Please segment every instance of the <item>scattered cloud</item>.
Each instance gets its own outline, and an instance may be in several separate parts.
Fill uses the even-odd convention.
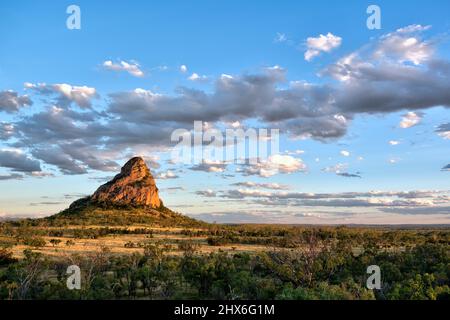
[[[210,189],[202,191],[196,191],[195,194],[200,195],[206,197],[216,197],[216,192]]]
[[[14,135],[14,125],[10,123],[2,122],[0,122],[0,140],[7,140],[10,138]]]
[[[450,171],[450,164],[447,165],[442,168],[442,171]]]
[[[162,71],[162,72],[170,70],[168,69],[170,68],[166,65],[161,65],[159,66],[154,67],[150,70]]]
[[[387,161],[391,164],[396,164],[402,159],[398,158],[391,158]]]
[[[321,70],[322,81],[316,84],[300,80],[286,83],[286,70],[280,67],[263,69],[260,73],[237,75],[222,75],[215,79],[213,87],[207,91],[184,87],[178,88],[174,94],[163,94],[139,88],[131,91],[110,93],[105,109],[100,113],[91,109],[93,99],[98,96],[95,88],[62,84],[47,85],[26,83],[25,88],[45,98],[50,96],[52,104],[35,113],[22,115],[17,121],[0,126],[0,139],[14,138],[14,147],[29,150],[32,157],[59,168],[64,174],[85,173],[90,170],[113,170],[115,163],[108,163],[108,159],[122,160],[125,152],[165,150],[171,145],[170,136],[174,129],[192,126],[193,121],[200,119],[211,124],[255,120],[268,127],[281,129],[281,133],[293,138],[308,138],[326,142],[333,141],[345,136],[354,118],[361,114],[382,114],[408,110],[416,116],[406,114],[405,127],[417,124],[423,110],[437,106],[450,107],[450,61],[439,58],[434,51],[438,43],[421,39],[426,27],[410,26],[381,37]],[[255,166],[243,166],[243,174],[256,174],[262,176],[271,176],[273,164],[269,162]],[[391,37],[401,40],[413,37],[418,41],[401,49],[392,47]],[[295,164],[293,171],[305,171],[305,164]],[[224,171],[223,165],[215,165],[211,170]],[[292,171],[287,165],[284,173]],[[333,79],[339,81],[327,81],[327,77]],[[77,105],[83,110],[74,110]]]
[[[246,199],[255,204],[278,206],[315,207],[355,207],[392,208],[396,207],[403,208],[426,208],[441,207],[449,204],[449,191],[404,191],[400,192],[392,191],[349,192],[341,193],[320,193],[282,192],[270,192],[261,190],[247,189],[240,189],[216,192],[217,197],[229,199]]]
[[[90,108],[92,104],[91,100],[98,97],[98,95],[95,88],[84,86],[73,86],[65,83],[59,84],[48,85],[44,83],[33,84],[28,82],[24,84],[25,89],[31,90],[45,96],[57,95],[55,103],[59,106],[67,107],[70,103],[74,102],[81,108]]]
[[[441,124],[436,130],[436,131],[438,134],[440,136],[445,139],[450,140],[450,123],[444,123],[446,124]]]
[[[182,191],[186,189],[180,186],[176,186],[178,187],[169,187],[164,189],[164,190],[171,191]]]
[[[6,90],[8,91],[0,91],[0,111],[4,111],[8,113],[12,113],[17,112],[22,108],[26,106],[31,106],[33,103],[30,98],[26,95],[22,95],[21,97],[18,93],[11,90]]]
[[[188,78],[190,81],[199,82],[203,82],[208,81],[208,77],[204,75],[200,75],[196,73],[192,73]]]
[[[326,167],[321,170],[324,172],[330,173],[334,173],[338,174],[346,171],[348,167],[348,164],[344,163],[339,163],[333,166]]]
[[[41,171],[40,162],[32,159],[22,152],[18,150],[8,150],[2,149],[4,150],[0,150],[0,167],[7,168],[17,172],[23,172],[28,173],[37,172]]]
[[[242,125],[239,121],[235,121],[227,124],[229,125],[229,126],[235,129],[242,127]]]
[[[421,122],[422,118],[422,114],[420,113],[413,112],[409,112],[403,116],[401,121],[399,125],[401,129],[402,128],[405,129],[413,127],[417,125]]]
[[[340,152],[341,155],[345,157],[349,157],[351,155],[349,151],[343,150]]]
[[[427,46],[433,46],[437,44],[421,40],[420,34],[423,30],[421,28],[407,27],[399,32],[388,34],[352,53],[342,58],[338,62],[327,67],[321,74],[330,76],[342,82],[336,102],[343,110],[367,113],[385,113],[406,110],[417,110],[429,108],[433,106],[450,106],[450,85],[448,80],[450,76],[450,62],[439,58],[434,55],[434,50],[429,51],[431,55],[424,59],[413,58],[419,65],[409,62],[405,57],[414,56],[416,46],[426,43]],[[385,44],[411,38],[413,35],[418,42],[413,46],[401,46],[401,48],[395,48]],[[381,52],[384,58],[378,58]],[[399,49],[402,53],[399,59]]]
[[[181,65],[179,69],[180,69],[180,72],[185,73],[188,71],[188,67],[185,65]]]
[[[140,65],[138,63],[134,62],[121,61],[115,64],[112,60],[108,60],[103,63],[103,67],[108,70],[117,71],[123,71],[127,72],[131,75],[137,77],[142,77],[144,76],[144,72],[140,69]]]
[[[390,207],[380,208],[379,210],[385,213],[397,214],[406,215],[443,215],[448,216],[450,211],[450,206],[439,206],[437,207]]]
[[[305,153],[305,151],[303,150],[298,149],[293,151],[286,150],[285,153],[285,154],[290,155],[301,155]]]
[[[166,180],[169,179],[176,179],[180,177],[173,172],[174,171],[168,170],[164,172],[160,172],[156,175],[156,179]]]
[[[414,24],[401,28],[397,29],[396,33],[401,34],[409,34],[415,32],[420,32],[429,30],[433,26],[429,25],[423,26],[419,24]]]
[[[400,141],[396,140],[390,140],[389,143],[391,146],[396,146],[400,144]]]
[[[348,178],[362,178],[362,177],[358,172],[356,173],[352,173],[345,172],[341,173],[335,173],[339,176],[345,177]]]
[[[154,155],[148,156],[147,156],[143,154],[139,156],[142,157],[145,161],[148,167],[154,169],[158,169],[162,166],[158,163],[159,157]],[[136,156],[136,154],[131,154],[127,155],[127,158],[130,158]]]
[[[340,46],[342,42],[342,38],[334,35],[331,32],[326,35],[320,34],[317,38],[309,37],[306,42],[307,50],[304,55],[305,61],[310,61],[319,55],[323,52],[329,52],[336,48]]]
[[[431,26],[412,25],[404,28],[400,28],[395,32],[385,35],[381,40],[374,53],[374,57],[378,59],[392,58],[396,58],[398,62],[404,63],[405,62],[411,62],[416,65],[421,64],[432,58],[434,51],[433,43],[426,41],[422,41],[420,38],[420,33],[431,28]]]
[[[30,206],[53,206],[60,205],[64,204],[64,202],[48,201],[43,201],[45,202],[29,203]]]
[[[283,33],[277,32],[276,37],[275,35],[274,42],[277,43],[283,43],[288,41],[288,39],[287,35]]]
[[[247,181],[245,182],[240,182],[232,184],[232,186],[242,187],[251,188],[261,188],[265,189],[282,190],[288,190],[291,188],[287,185],[275,183],[258,183]]]
[[[88,194],[79,193],[75,193],[73,194],[64,194],[63,197],[65,199],[76,199],[83,198],[89,196]]]
[[[11,173],[13,174],[4,175],[0,175],[0,181],[11,180],[21,180],[23,179],[23,175],[15,173]]]
[[[224,162],[220,161],[204,160],[202,163],[195,165],[190,168],[190,170],[196,171],[200,171],[214,173],[221,173],[225,171],[227,164]]]
[[[349,178],[362,178],[360,172],[353,173],[349,173],[348,170],[348,164],[344,163],[339,163],[335,165],[323,168],[322,171],[325,172],[329,173],[333,173],[339,176]]]
[[[51,149],[36,149],[32,151],[33,156],[42,160],[47,163],[58,167],[62,173],[70,175],[83,174],[87,173],[87,167],[74,159],[67,154],[55,148]]]
[[[221,192],[220,197],[231,199],[243,199],[249,197],[254,198],[252,197],[261,198],[270,198],[270,196],[274,194],[273,193],[265,190],[249,189],[239,189],[235,190],[229,190]]]
[[[265,178],[273,176],[279,174],[291,174],[297,172],[302,172],[306,171],[306,166],[302,160],[291,156],[285,155],[272,155],[266,160],[262,160],[255,164],[247,165],[244,166],[243,175],[258,175]]]
[[[41,178],[49,177],[53,177],[55,176],[54,174],[50,172],[38,171],[34,171],[30,173],[31,178],[32,177]]]

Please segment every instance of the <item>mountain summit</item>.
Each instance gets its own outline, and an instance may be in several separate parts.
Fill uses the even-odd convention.
[[[134,157],[127,162],[122,168],[120,173],[115,176],[112,180],[101,186],[90,196],[75,201],[66,209],[50,217],[45,218],[47,222],[64,221],[64,223],[102,225],[112,226],[113,225],[119,226],[128,225],[132,223],[157,225],[167,227],[179,226],[188,227],[204,225],[203,223],[173,211],[165,207],[159,196],[155,181],[151,173],[144,160],[139,157]]]
[[[134,157],[127,162],[122,168],[120,173],[113,178],[112,180],[101,186],[97,190],[90,198],[90,202],[109,203],[121,205],[146,206],[149,206],[153,208],[158,208],[163,204],[159,197],[155,181],[151,173],[144,160],[140,157]]]

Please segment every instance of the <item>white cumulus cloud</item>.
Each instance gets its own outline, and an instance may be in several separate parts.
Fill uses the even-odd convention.
[[[110,60],[108,60],[103,63],[103,67],[106,69],[114,71],[125,71],[132,75],[136,77],[142,77],[144,76],[144,72],[140,69],[140,67],[138,63],[132,62],[120,61],[119,63],[115,63]]]
[[[260,162],[254,165],[245,168],[244,173],[246,175],[258,175],[265,178],[273,176],[279,174],[291,174],[297,172],[306,170],[306,166],[302,160],[291,156],[285,155],[272,155],[266,160]]]
[[[412,25],[398,29],[396,32],[390,33],[383,37],[374,55],[377,58],[383,58],[387,57],[396,59],[400,62],[411,62],[416,65],[418,65],[425,61],[429,60],[432,56],[434,52],[434,48],[430,42],[426,41],[422,41],[419,35],[422,32],[428,30],[431,26]]]
[[[208,79],[208,77],[204,75],[200,75],[196,73],[192,73],[192,75],[187,78],[191,81],[195,81],[200,82],[209,80]]]
[[[186,65],[182,65],[180,66],[180,70],[182,73],[186,73],[188,70],[187,66]]]
[[[58,95],[56,103],[62,106],[68,106],[71,102],[75,102],[79,107],[84,108],[91,108],[91,99],[98,97],[96,89],[92,87],[84,86],[77,86],[64,83],[48,85],[44,83],[33,84],[33,83],[26,82],[24,85],[25,89],[32,90],[40,94],[45,95]]]
[[[403,116],[401,121],[399,125],[401,128],[405,129],[413,127],[417,125],[421,122],[422,118],[422,115],[419,113],[413,112],[409,112]]]
[[[178,174],[177,176],[173,171],[169,170],[165,171],[167,172],[161,172],[156,175],[157,180],[158,179],[165,180],[170,179],[174,179],[178,178]]]
[[[323,52],[329,52],[336,48],[340,46],[342,42],[342,38],[334,35],[331,32],[326,35],[322,34],[315,38],[310,36],[307,40],[307,50],[304,55],[305,61],[310,61],[314,58],[319,55]]]

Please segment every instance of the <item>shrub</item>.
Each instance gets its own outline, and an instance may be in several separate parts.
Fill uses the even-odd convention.
[[[61,240],[57,239],[51,239],[49,242],[54,246],[57,246],[60,242],[61,244]]]
[[[135,243],[131,242],[133,241],[127,241],[129,242],[125,243],[124,247],[127,248],[135,248]]]
[[[208,237],[207,239],[207,243],[211,246],[222,246],[227,244],[230,243],[226,238],[222,237]]]
[[[46,243],[45,239],[44,239],[40,237],[30,237],[32,238],[27,238],[23,240],[23,243],[28,246],[35,247],[43,247],[47,244]]]
[[[5,265],[7,265],[13,263],[17,261],[17,259],[13,258],[13,253],[5,248],[0,248],[0,266]]]

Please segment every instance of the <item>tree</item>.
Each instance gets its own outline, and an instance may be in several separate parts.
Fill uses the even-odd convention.
[[[13,265],[9,270],[9,278],[11,282],[9,287],[11,291],[10,294],[18,299],[22,300],[28,298],[30,294],[30,291],[34,290],[38,291],[43,287],[38,284],[40,282],[39,277],[45,269],[45,262],[40,253],[36,253],[28,249],[24,251],[24,259],[18,264]]]
[[[65,244],[67,246],[71,246],[75,245],[75,242],[72,240],[67,240]]]
[[[32,238],[27,238],[24,240],[24,244],[32,247],[37,248],[43,247],[47,244],[46,243],[45,239],[44,239],[40,237],[30,237]]]
[[[61,240],[57,239],[52,239],[49,241],[54,247],[58,246],[59,243],[61,243]]]

